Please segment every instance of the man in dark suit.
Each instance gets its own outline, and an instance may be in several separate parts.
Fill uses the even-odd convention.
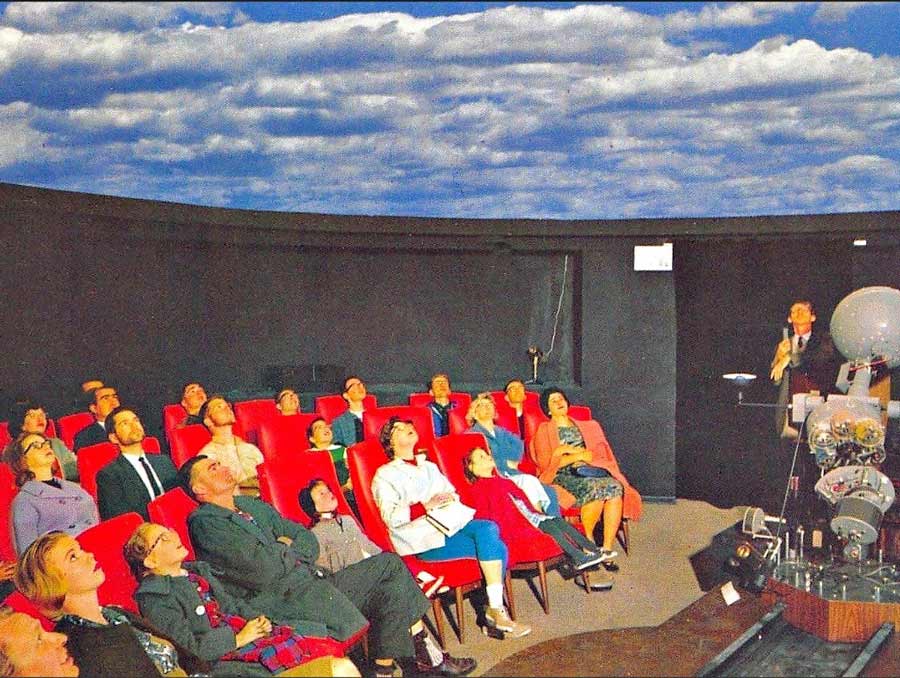
[[[97,474],[98,505],[100,516],[103,520],[132,511],[141,514],[145,520],[149,520],[147,506],[150,501],[177,485],[176,470],[168,455],[156,454],[146,455],[142,447],[142,442],[145,436],[143,426],[134,411],[126,407],[118,407],[108,414],[109,440],[119,446],[120,454]]]
[[[105,423],[109,413],[120,405],[116,389],[104,385],[100,386],[84,393],[87,401],[87,407],[95,418],[94,423],[77,433],[75,437],[73,446],[76,453],[80,448],[109,441]]]

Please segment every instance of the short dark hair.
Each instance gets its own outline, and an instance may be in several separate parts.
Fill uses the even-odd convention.
[[[404,419],[398,416],[391,416],[381,429],[379,436],[379,441],[388,457],[393,460],[395,453],[391,444],[392,430],[393,426],[398,423],[404,423],[414,425],[413,421],[409,419]]]
[[[190,380],[192,381],[187,381],[182,384],[179,395],[180,399],[184,398],[185,391],[188,386],[195,384],[199,386],[203,387],[202,383],[196,380]]]
[[[96,391],[102,388],[109,388],[105,385],[102,385],[83,392],[81,398],[83,406],[85,410],[89,410],[90,406],[96,404]]]
[[[558,393],[562,395],[565,399],[567,404],[570,404],[571,402],[566,393],[559,387],[550,386],[542,391],[540,398],[540,406],[545,415],[549,416],[549,407],[548,402],[551,395]]]
[[[10,437],[14,438],[22,432],[25,417],[29,411],[41,409],[46,413],[46,409],[43,404],[29,397],[24,397],[16,400],[10,407],[7,413],[8,429]]]
[[[342,381],[342,394],[347,392],[348,388],[347,387],[347,382],[352,379],[356,379],[364,383],[362,379],[358,376],[354,374],[346,376]]]
[[[426,385],[426,390],[431,390],[434,379],[439,377],[443,377],[447,379],[449,385],[453,386],[448,373],[439,372],[432,375],[429,379]]]
[[[503,392],[506,393],[511,385],[514,383],[520,383],[524,386],[525,385],[523,380],[516,378],[515,378],[508,381],[503,388]]]
[[[132,412],[139,418],[141,417],[134,408],[126,405],[121,405],[111,411],[107,416],[105,421],[105,425],[107,436],[111,433],[115,433],[115,417],[119,414],[126,411]]]
[[[314,424],[320,421],[324,421],[328,423],[326,419],[320,416],[316,416],[310,423],[307,428],[306,434],[307,440],[311,439],[313,434],[313,428]]]
[[[210,458],[204,454],[198,454],[185,462],[180,468],[177,473],[176,479],[177,485],[181,487],[192,500],[199,501],[191,488],[191,476],[193,467],[201,460]]]
[[[328,485],[324,479],[316,477],[310,480],[308,484],[298,492],[298,502],[301,508],[310,518],[312,522],[310,527],[316,526],[320,519],[320,514],[316,509],[314,500],[311,494],[313,488],[320,484]]]

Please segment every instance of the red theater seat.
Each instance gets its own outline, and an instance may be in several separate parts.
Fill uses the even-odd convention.
[[[330,452],[322,450],[308,450],[289,457],[280,457],[257,466],[259,477],[261,498],[274,506],[281,515],[309,527],[312,519],[301,509],[298,499],[299,492],[314,478],[320,478],[324,480],[338,500],[338,512],[347,515],[354,515],[341,490]]]
[[[15,477],[10,467],[5,463],[0,462],[0,562],[11,562],[17,559],[11,526],[11,505],[19,489],[15,482]]]
[[[319,396],[315,400],[315,411],[329,423],[348,409],[347,401],[340,394]],[[364,410],[375,409],[378,406],[376,397],[372,394],[367,394],[363,402]]]
[[[379,467],[388,461],[379,443],[373,440],[365,440],[348,448],[348,464],[357,504],[365,530],[370,539],[387,551],[394,551],[386,526],[382,519],[371,490],[372,478]],[[464,641],[463,594],[481,585],[481,571],[476,560],[472,558],[442,561],[423,561],[411,554],[402,558],[414,576],[424,570],[437,577],[445,576],[444,583],[454,591],[460,643]],[[441,645],[446,647],[443,623],[443,612],[437,596],[432,599],[432,609]]]
[[[281,456],[292,456],[300,453],[309,448],[310,444],[307,438],[307,430],[312,421],[321,417],[316,413],[300,413],[295,415],[285,416],[279,415],[261,422],[258,434],[259,447],[266,461],[273,460]]]
[[[234,407],[235,416],[245,433],[245,439],[252,443],[257,444],[259,427],[265,421],[274,417],[280,417],[281,413],[277,408],[274,399],[257,399],[235,402]]]
[[[411,420],[419,436],[418,448],[427,449],[435,438],[433,421],[431,411],[424,407],[402,406],[388,406],[365,411],[363,417],[364,439],[378,441],[382,428],[391,417],[396,416],[404,420]]]
[[[148,511],[151,521],[167,527],[177,532],[183,544],[188,551],[188,561],[196,558],[190,538],[188,527],[188,517],[199,504],[188,496],[181,487],[176,487],[151,501],[148,505]]]
[[[59,436],[70,450],[74,449],[74,441],[75,437],[81,430],[94,423],[95,419],[91,412],[82,412],[74,414],[65,415],[57,419],[57,423],[59,428]]]
[[[96,476],[101,469],[116,458],[118,454],[118,447],[111,442],[106,442],[88,446],[81,449],[77,455],[77,462],[81,486],[97,501],[97,491]],[[160,446],[157,438],[149,436],[144,439],[142,446],[145,452],[149,454],[160,454]]]
[[[179,468],[189,459],[197,455],[202,448],[212,439],[211,433],[205,426],[197,424],[175,429],[171,432],[170,445],[170,452],[172,461],[175,467]]]
[[[78,535],[76,539],[84,550],[92,553],[107,577],[98,591],[100,605],[118,605],[135,612],[139,612],[133,597],[137,584],[123,555],[123,547],[135,530],[144,521],[138,513],[130,512],[104,521]]]

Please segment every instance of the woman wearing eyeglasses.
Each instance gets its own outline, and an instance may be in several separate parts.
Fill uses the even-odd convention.
[[[23,433],[9,444],[4,453],[4,458],[13,470],[19,490],[11,506],[12,522],[16,552],[20,554],[42,534],[58,530],[74,536],[99,522],[98,509],[92,497],[76,483],[54,477],[53,468],[57,458],[50,440],[42,435],[33,433]]]
[[[122,551],[139,585],[134,597],[144,617],[158,628],[165,629],[172,639],[212,665],[212,675],[253,676],[359,676],[351,660],[329,656],[339,649],[334,641],[301,636],[290,626],[274,623],[243,601],[228,594],[207,563],[200,561],[185,562],[188,552],[175,531],[154,523],[143,523],[136,529]]]

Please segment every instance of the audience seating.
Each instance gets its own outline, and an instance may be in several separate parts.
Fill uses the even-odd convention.
[[[183,423],[187,417],[187,413],[183,406],[179,403],[167,404],[163,406],[163,429],[166,436],[167,440],[171,440],[171,431]]]
[[[568,413],[571,419],[582,421],[588,421],[592,419],[592,413],[590,407],[585,405],[570,405]]]
[[[328,422],[331,423],[333,419],[342,414],[348,409],[348,403],[339,393],[335,395],[325,395],[315,398],[314,408],[316,412]],[[366,395],[363,404],[365,410],[373,409],[377,407],[377,397],[371,393]]]
[[[386,551],[394,552],[387,528],[374,499],[371,488],[372,480],[378,468],[389,460],[378,442],[374,440],[365,440],[348,448],[348,464],[355,497],[365,531],[371,540]],[[444,584],[454,590],[459,641],[464,642],[463,594],[481,586],[482,573],[475,558],[440,561],[422,561],[414,555],[401,557],[414,575],[424,570],[436,576],[445,576]],[[440,601],[436,595],[432,600],[432,609],[441,645],[446,648],[442,610]]]
[[[114,460],[118,453],[118,447],[110,441],[87,446],[81,449],[77,455],[77,462],[81,487],[97,501],[97,491],[96,476],[101,469]],[[160,454],[160,447],[158,439],[148,435],[141,444],[147,454]]]
[[[245,440],[257,445],[259,426],[265,421],[274,417],[280,417],[281,414],[272,398],[234,402],[234,409],[235,416],[245,433]]]
[[[151,522],[163,525],[177,532],[183,544],[188,551],[187,560],[192,560],[196,558],[193,546],[191,542],[188,527],[188,517],[199,504],[188,496],[181,487],[176,487],[151,501],[148,505],[148,511]]]
[[[301,523],[308,528],[312,519],[301,509],[297,495],[312,479],[319,478],[323,479],[337,498],[338,504],[338,512],[347,515],[354,515],[341,490],[330,452],[322,450],[308,450],[289,457],[281,457],[267,461],[257,466],[260,488],[260,498],[269,503],[284,517]]]
[[[118,605],[134,612],[139,612],[133,597],[137,584],[123,555],[123,548],[125,544],[143,520],[139,513],[129,512],[104,521],[82,532],[76,538],[84,550],[92,553],[106,575],[105,580],[98,591],[100,605]]]
[[[321,417],[316,413],[300,413],[296,415],[284,416],[280,415],[261,422],[258,432],[258,444],[265,460],[270,461],[280,456],[291,455],[305,451],[310,445],[307,435],[307,430],[312,421]]]
[[[470,394],[463,392],[451,392],[450,399],[454,404],[454,409],[461,410],[464,415],[467,411],[472,399]],[[409,393],[408,400],[408,405],[415,407],[426,407],[433,401],[433,396],[426,392],[424,393]]]
[[[18,487],[15,482],[15,477],[13,471],[6,463],[0,462],[0,562],[9,562],[17,559],[11,525],[11,504],[18,492]]]
[[[378,441],[382,428],[391,417],[396,416],[404,420],[412,420],[419,436],[419,449],[427,449],[435,438],[433,421],[431,411],[424,407],[402,406],[388,406],[365,411],[363,417],[364,440],[372,439]]]
[[[179,468],[189,459],[197,455],[202,448],[212,439],[211,433],[205,426],[197,424],[175,429],[171,432],[170,445],[170,452],[172,461],[175,467]]]
[[[448,413],[449,431],[450,434],[463,434],[469,427],[465,417],[467,411],[460,408],[454,408]]]
[[[95,419],[93,413],[89,412],[81,412],[62,416],[57,419],[57,423],[59,428],[59,437],[66,445],[70,450],[74,450],[74,441],[75,437],[81,430],[94,423]]]
[[[488,449],[485,437],[479,433],[457,434],[436,438],[431,449],[433,460],[445,476],[450,480],[464,504],[475,506],[473,496],[475,489],[466,477],[463,467],[463,459],[475,448]],[[551,537],[536,530],[533,538],[526,542],[507,543],[509,554],[509,566],[512,571],[538,570],[540,590],[540,601],[545,613],[549,614],[549,592],[547,584],[547,566],[557,564],[564,561],[562,549]],[[510,598],[510,612],[514,615],[514,600]]]

